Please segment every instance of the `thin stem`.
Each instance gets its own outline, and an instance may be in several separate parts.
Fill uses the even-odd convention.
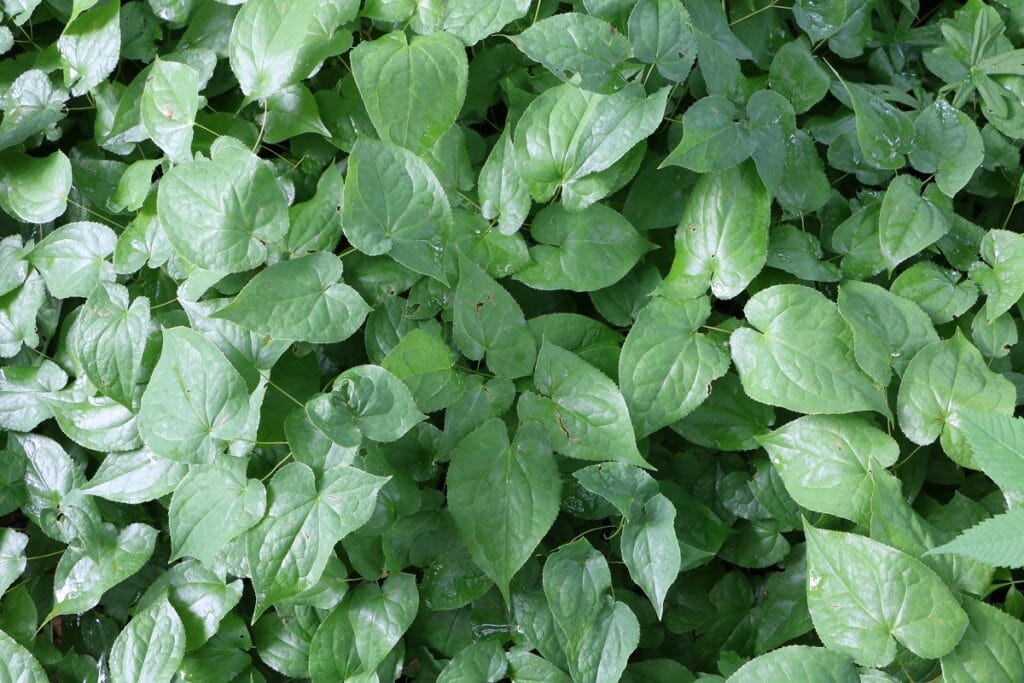
[[[292,457],[292,452],[289,452],[288,454],[275,464],[273,468],[263,477],[261,478],[261,482],[265,482],[286,462]]]
[[[271,380],[268,373],[268,375],[262,375],[269,385],[277,390],[292,401],[299,407],[304,407],[304,404],[294,397],[284,389],[275,383]]]

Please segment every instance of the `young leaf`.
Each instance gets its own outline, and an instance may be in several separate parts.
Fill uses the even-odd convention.
[[[555,623],[560,633],[570,672],[574,680],[598,683],[610,683],[620,678],[630,655],[637,647],[639,640],[639,627],[635,616],[624,603],[615,601],[607,594],[611,586],[611,578],[606,560],[584,538],[562,547],[548,556],[543,568],[543,589]]]
[[[633,53],[638,60],[656,67],[661,75],[670,80],[678,82],[684,81],[693,65],[696,55],[696,42],[688,14],[682,4],[671,0],[639,0],[630,14],[628,22],[628,34]]]
[[[46,223],[63,215],[67,207],[67,198],[72,186],[72,166],[67,156],[58,150],[48,156],[38,158],[14,152],[5,152],[0,157],[0,207],[14,219],[30,223]]]
[[[148,298],[138,297],[131,301],[128,291],[121,286],[110,284],[97,287],[80,311],[70,335],[71,344],[90,381],[103,393],[126,407],[132,407],[136,386],[142,376],[143,359],[150,330],[150,308]]]
[[[243,7],[235,17],[231,28],[227,51],[231,68],[243,93],[253,99],[264,99],[291,82],[300,58],[300,54],[307,31],[316,17],[316,4],[314,0],[302,0],[283,6],[273,0],[254,0]]]
[[[533,101],[516,124],[513,140],[519,170],[535,201],[545,202],[551,199],[563,184],[609,168],[639,142],[651,134],[661,122],[668,96],[668,87],[645,98],[637,89],[628,86],[611,95],[593,93],[568,84],[546,90]]]
[[[660,621],[663,613],[665,598],[681,569],[681,553],[675,528],[676,508],[664,495],[658,494],[646,501],[635,515],[631,514],[626,518],[621,537],[621,553],[630,575],[647,595]]]
[[[350,368],[336,378],[330,393],[317,396],[306,405],[306,414],[311,422],[333,441],[344,447],[357,447],[363,437],[380,442],[396,441],[426,417],[417,410],[412,394],[398,378],[379,366],[366,365]]]

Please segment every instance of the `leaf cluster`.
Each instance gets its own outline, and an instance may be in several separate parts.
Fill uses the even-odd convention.
[[[1024,239],[1018,203],[1024,200],[1024,8],[1016,1],[796,0],[0,0],[0,680],[94,682],[611,683],[1024,680],[1024,420],[1013,416],[1024,395]]]

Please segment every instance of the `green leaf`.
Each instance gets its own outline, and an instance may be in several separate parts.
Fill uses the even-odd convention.
[[[691,412],[707,398],[712,382],[725,374],[731,362],[725,348],[698,332],[710,314],[710,303],[706,297],[679,302],[657,297],[641,310],[623,345],[618,371],[620,385],[638,436],[642,437],[681,419]]]
[[[569,12],[558,14],[536,22],[520,34],[511,38],[512,42],[531,59],[540,63],[564,79],[566,72],[588,75],[596,75],[608,73],[631,55],[630,42],[610,24],[597,18],[582,14]]]
[[[987,297],[984,309],[984,313],[989,323],[1013,306],[1024,294],[1024,239],[1018,234],[1003,230],[992,230],[987,232],[980,242],[980,253],[986,263],[978,263],[971,269],[970,279],[978,283],[981,290]]]
[[[0,298],[0,357],[8,358],[17,355],[23,344],[35,349],[39,342],[37,327],[37,315],[46,299],[46,291],[41,277],[35,272],[31,272],[21,286]]]
[[[330,133],[321,119],[315,98],[308,88],[301,84],[294,84],[271,94],[266,100],[267,110],[263,122],[264,139],[269,143],[279,143],[306,133],[316,133],[330,138]]]
[[[484,218],[491,220],[498,219],[498,226],[500,233],[508,235],[516,233],[525,221],[532,204],[528,186],[519,173],[517,160],[512,142],[511,128],[506,128],[492,149],[480,171],[479,184],[480,211]]]
[[[59,150],[45,157],[32,157],[15,152],[5,152],[0,157],[0,207],[14,219],[30,223],[45,223],[56,219],[65,213],[67,206],[67,198],[72,186],[72,168],[68,157]]]
[[[683,82],[692,68],[696,55],[696,42],[688,14],[682,4],[671,0],[639,0],[630,14],[628,22],[628,35],[634,56],[640,61],[657,67],[659,73],[668,80]]]
[[[172,560],[187,556],[194,557],[207,567],[212,566],[216,555],[230,541],[255,525],[262,519],[266,506],[266,492],[261,481],[246,478],[242,461],[231,460],[207,465],[194,465],[174,490],[168,513]]]
[[[879,218],[879,236],[882,252],[890,271],[903,261],[915,255],[941,238],[949,231],[951,221],[941,197],[926,190],[922,195],[920,182],[910,176],[900,175],[894,178],[887,188],[881,207]]]
[[[503,679],[509,664],[501,645],[492,640],[485,640],[468,646],[460,651],[441,672],[437,679],[438,683],[495,683]]]
[[[689,107],[682,117],[683,138],[662,163],[662,167],[674,165],[703,173],[727,170],[748,158],[754,151],[755,143],[746,124],[743,111],[727,98],[717,95],[711,95],[700,100]]]
[[[61,368],[45,358],[39,366],[16,366],[12,365],[0,368],[0,427],[16,431],[30,432],[41,422],[53,416],[45,400],[46,393],[59,391],[68,383],[68,376]]]
[[[218,273],[230,273],[250,270],[267,260],[267,243],[283,238],[288,226],[287,200],[270,167],[234,138],[220,137],[211,145],[211,159],[188,162],[172,168],[159,183],[157,197],[157,212],[163,231],[177,253],[187,261],[201,268]]]
[[[117,66],[121,48],[120,13],[120,0],[108,0],[102,4],[81,14],[67,25],[55,44],[60,55],[66,84],[70,86],[72,95],[79,96],[91,91],[111,74]]]
[[[892,371],[902,374],[915,354],[929,344],[940,340],[927,314],[914,303],[871,283],[848,280],[839,287],[838,304],[839,312],[852,330],[855,356],[859,365],[880,384],[889,385]]]
[[[53,587],[54,602],[46,621],[57,615],[82,613],[91,609],[99,603],[104,593],[140,570],[153,554],[158,531],[144,524],[136,523],[128,526],[99,543],[99,538],[94,541],[98,546],[89,552],[76,545],[70,545],[60,558],[55,571]],[[126,680],[135,680],[129,676]]]
[[[49,680],[38,662],[29,651],[5,633],[0,630],[0,671],[7,680],[19,683],[45,683]]]
[[[619,680],[631,653],[636,649],[639,639],[639,627],[635,616],[624,603],[615,601],[607,594],[611,587],[611,578],[606,560],[584,538],[562,547],[548,556],[543,568],[543,588],[566,655],[573,680],[591,683],[608,683]]]
[[[468,79],[468,66],[464,46],[457,38],[447,33],[437,33],[408,40],[404,32],[395,31],[373,41],[363,41],[351,53],[352,71],[367,112],[382,141],[403,147],[417,154],[426,153],[454,123],[465,99]]]
[[[227,50],[231,69],[242,92],[251,99],[264,99],[294,81],[293,73],[299,65],[303,42],[317,15],[317,4],[312,0],[303,0],[283,6],[273,0],[254,0],[243,7],[236,16],[232,25]]]
[[[80,489],[83,493],[126,504],[136,504],[160,498],[173,492],[188,472],[189,465],[161,457],[145,449],[136,451],[121,453],[111,453],[106,456],[98,469],[86,485]]]
[[[957,411],[956,419],[975,461],[988,476],[1004,491],[1024,491],[1024,420],[992,412],[981,412],[965,409]]]
[[[703,295],[709,289],[717,299],[731,299],[741,293],[759,273],[766,262],[769,236],[770,198],[751,163],[701,176],[691,193],[675,236],[675,254],[672,267],[658,291],[671,298],[690,299]]]
[[[166,598],[161,598],[134,616],[130,623],[114,642],[109,655],[109,668],[112,680],[170,682],[183,658],[185,649],[185,632],[181,619]]]
[[[57,298],[84,297],[89,296],[99,283],[113,281],[114,275],[112,265],[105,260],[113,252],[116,245],[116,235],[111,229],[102,224],[90,222],[79,222],[65,225],[51,233],[37,245],[29,255],[29,260],[41,273],[50,293]]]
[[[0,150],[16,145],[37,134],[46,131],[66,116],[63,106],[68,96],[67,91],[55,88],[43,70],[32,69],[23,72],[10,85],[5,93],[0,94],[0,107],[5,113],[0,125]]]
[[[144,442],[154,453],[173,460],[198,463],[209,462],[226,447],[228,442],[243,435],[249,408],[248,395],[243,379],[218,349],[204,337],[188,328],[176,327],[164,330],[162,352],[143,395],[139,412],[139,432]]]
[[[581,211],[571,212],[559,204],[547,207],[534,217],[531,227],[531,237],[539,243],[530,249],[531,263],[513,276],[533,289],[548,290],[564,289],[580,292],[593,291],[607,287],[622,279],[652,246],[645,240],[621,214],[603,204],[588,206]]]
[[[360,138],[351,152],[345,185],[342,223],[345,235],[355,248],[368,255],[388,254],[407,268],[445,282],[445,272],[443,261],[446,237],[451,227],[451,210],[443,189],[434,174],[422,159],[406,149],[384,142]]]
[[[349,619],[354,635],[355,648],[366,670],[372,670],[381,663],[411,625],[419,610],[419,601],[415,577],[406,573],[397,573],[388,577],[379,586],[374,582],[365,582],[354,592],[349,608]]]
[[[814,511],[839,516],[862,524],[870,521],[871,501],[874,488],[870,475],[875,469],[893,466],[899,458],[899,446],[889,435],[858,417],[842,415],[809,415],[797,419],[766,435],[757,438],[758,443],[765,449],[793,499],[800,505]]]
[[[850,97],[857,120],[857,139],[866,162],[875,168],[895,170],[902,167],[905,162],[903,157],[913,141],[914,129],[907,115],[866,88],[855,83],[843,83]]]
[[[141,118],[148,135],[164,152],[172,162],[189,161],[191,157],[193,126],[199,107],[199,75],[188,65],[176,62],[156,59],[147,78],[140,105]]]
[[[523,394],[520,399],[520,419],[537,419],[544,427],[555,450],[569,457],[594,461],[616,461],[646,467],[650,466],[638,451],[626,404],[618,387],[602,373],[572,353],[546,341],[541,345],[534,377],[535,386],[542,397]]]
[[[635,466],[621,463],[611,462],[581,468],[573,473],[573,477],[588,491],[603,498],[612,504],[624,518],[629,518],[647,502],[658,493],[658,484],[649,474]]]
[[[797,0],[793,6],[794,18],[799,26],[813,41],[817,42],[829,37],[839,31],[847,17],[847,0]]]
[[[142,367],[150,330],[150,308],[148,298],[138,297],[129,303],[130,295],[125,288],[113,284],[96,287],[85,305],[81,307],[69,337],[69,342],[90,381],[99,391],[131,409],[135,395],[135,388],[142,376]]]
[[[853,335],[834,304],[817,291],[799,285],[778,285],[758,292],[744,307],[746,318],[753,328],[741,328],[732,333],[730,340],[732,356],[747,394],[756,401],[808,414],[841,413],[874,410],[886,416],[890,414],[883,390],[857,364],[853,351]],[[809,347],[805,341],[812,338],[821,341]]]
[[[926,312],[935,324],[942,324],[950,321],[966,312],[974,303],[978,296],[978,289],[974,282],[967,280],[962,280],[959,272],[945,269],[930,261],[923,261],[914,264],[898,276],[891,286],[892,292],[917,304]]]
[[[982,138],[972,118],[954,108],[942,99],[937,99],[934,103],[919,114],[914,123],[914,145],[908,157],[914,168],[923,173],[934,173],[936,183],[941,191],[951,198],[964,188],[984,159],[984,148]]]
[[[967,626],[968,617],[940,578],[917,560],[890,547],[855,534],[818,530],[805,523],[808,552],[808,606],[818,635],[829,649],[851,656],[860,665],[881,667],[890,664],[896,655],[897,642],[921,658],[932,659],[946,655],[957,645]]]
[[[550,447],[542,434],[526,425],[517,432],[514,440],[510,442],[504,422],[496,418],[484,423],[460,442],[453,452],[447,476],[447,501],[453,520],[474,561],[497,586],[507,602],[509,598],[509,584],[516,573],[530,557],[555,520],[558,512],[560,479]]]
[[[772,89],[787,98],[797,113],[804,113],[825,97],[831,84],[831,78],[817,61],[811,52],[807,38],[799,38],[780,47],[772,59],[769,71],[769,81]]]
[[[247,534],[247,553],[256,599],[254,620],[274,603],[296,595],[316,585],[324,571],[335,544],[368,521],[373,511],[378,493],[387,480],[348,466],[335,467],[318,481],[312,469],[301,463],[290,463],[280,468],[270,481],[266,517]]]
[[[726,679],[728,683],[755,683],[771,680],[788,681],[792,683],[813,683],[817,681],[828,680],[837,683],[856,683],[863,680],[859,675],[850,657],[828,649],[798,645],[781,648],[760,656],[748,662]]]
[[[1014,386],[1000,375],[991,371],[978,350],[958,331],[952,339],[930,344],[917,353],[908,366],[899,389],[897,404],[897,414],[901,430],[913,443],[926,446],[940,437],[943,450],[956,462],[969,467],[977,467],[958,425],[957,412],[962,409],[993,412],[1009,415],[1013,413],[1016,397]]]
[[[335,378],[331,392],[314,397],[305,407],[309,421],[336,443],[344,447],[357,447],[363,437],[380,442],[392,442],[402,437],[415,425],[426,418],[417,409],[413,396],[399,378],[379,366],[365,365],[348,369]]]
[[[458,348],[468,359],[478,361],[486,357],[487,367],[498,377],[515,378],[531,374],[536,360],[536,344],[526,325],[525,318],[517,302],[506,290],[460,253],[459,258],[459,280],[453,304],[453,337]]]
[[[929,550],[927,554],[955,554],[994,566],[1016,568],[1024,566],[1024,535],[1021,531],[1024,520],[1024,509],[1013,509],[1006,513],[994,516],[974,526],[944,545]]]
[[[970,620],[969,624],[957,646],[949,653],[941,658],[943,679],[954,683],[987,680],[1003,677],[1013,681],[1024,674],[1024,627],[1019,620],[990,605],[967,597],[963,602],[963,606]]]
[[[658,493],[645,502],[636,514],[628,514],[622,531],[621,544],[622,557],[632,578],[642,589],[654,608],[659,620],[662,616],[666,594],[676,579],[681,567],[681,552],[675,528],[676,510],[670,500]]]
[[[456,358],[449,346],[437,335],[420,328],[407,333],[383,360],[382,367],[397,377],[407,386],[421,412],[430,413],[445,408],[460,395],[462,386],[461,376],[455,372]]]
[[[228,584],[214,572],[192,560],[176,564],[150,586],[139,602],[139,608],[148,608],[153,604],[166,598],[181,619],[188,651],[194,651],[216,635],[223,620],[240,601],[242,594],[242,580],[236,580]]]
[[[332,255],[320,252],[296,259],[282,262],[269,267],[257,274],[228,305],[214,313],[212,317],[230,320],[255,333],[286,341],[301,341],[313,343],[336,343],[349,337],[360,327],[370,308],[355,290],[341,282],[343,266],[341,260]]]
[[[669,89],[664,88],[645,98],[636,88],[626,87],[609,96],[586,91],[568,83],[545,91],[532,102],[516,124],[513,140],[519,172],[528,185],[533,199],[539,202],[549,201],[562,185],[608,169],[638,143],[650,135],[660,124],[665,110]]]
[[[151,188],[151,183],[154,171],[161,163],[161,159],[143,159],[130,164],[119,180],[116,192],[107,201],[107,208],[116,213],[121,213],[127,211],[136,211],[142,208]]]
[[[473,45],[503,28],[506,24],[521,18],[527,14],[531,5],[531,0],[450,0],[444,4],[442,21],[444,30],[459,38],[468,46]]]
[[[28,536],[13,529],[6,528],[0,531],[0,596],[4,593],[24,571],[27,565],[25,550],[29,540]]]
[[[316,193],[308,201],[296,204],[289,209],[289,219],[290,225],[284,246],[294,255],[299,256],[309,252],[322,251],[333,251],[339,240],[342,233],[341,214],[340,210],[342,201],[344,179],[337,166],[332,163],[323,173],[317,183]]]

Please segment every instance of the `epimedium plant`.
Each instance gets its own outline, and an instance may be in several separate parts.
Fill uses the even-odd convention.
[[[1023,381],[1020,335],[1024,256],[1017,205],[1024,197],[1024,6],[1005,0],[921,4],[916,0],[575,0],[3,0],[0,33],[0,515],[0,677],[26,683],[47,681],[614,682],[1023,681],[1024,421],[1014,415]]]

